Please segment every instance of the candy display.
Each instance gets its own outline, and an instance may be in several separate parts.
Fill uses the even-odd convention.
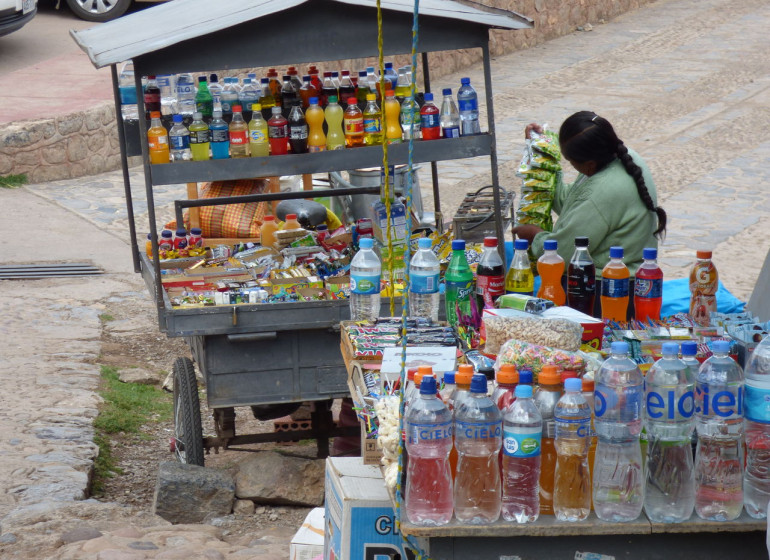
[[[518,369],[525,368],[531,370],[535,380],[545,364],[555,365],[559,369],[574,371],[581,375],[585,368],[585,359],[578,353],[526,342],[513,339],[504,343],[497,354],[496,370],[504,363],[514,364]]]

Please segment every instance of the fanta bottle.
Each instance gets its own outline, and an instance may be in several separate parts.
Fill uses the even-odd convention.
[[[602,271],[601,308],[602,319],[608,319],[619,322],[627,322],[628,314],[629,288],[629,271],[622,259],[624,254],[622,247],[614,246],[610,248],[610,260]]]
[[[170,155],[168,133],[161,123],[161,115],[159,111],[153,111],[151,114],[151,125],[147,132],[150,162],[152,164],[170,163]]]
[[[711,259],[712,251],[696,251],[697,260],[691,270],[690,277],[690,289],[691,293],[690,314],[697,325],[708,326],[710,322],[710,313],[717,310],[716,294],[718,287],[718,273]]]
[[[306,112],[305,117],[309,129],[308,134],[308,151],[313,152],[324,151],[326,148],[326,136],[323,130],[324,116],[324,112],[319,105],[317,96],[309,98],[309,106]]]
[[[385,136],[388,144],[401,143],[403,134],[400,122],[400,114],[401,108],[399,103],[396,98],[393,90],[387,90],[383,107],[384,117]]]
[[[557,240],[544,240],[544,254],[537,260],[537,269],[541,279],[541,285],[536,297],[547,299],[551,301],[558,306],[564,305],[566,301],[566,295],[561,282],[565,266],[564,260],[557,252]]]

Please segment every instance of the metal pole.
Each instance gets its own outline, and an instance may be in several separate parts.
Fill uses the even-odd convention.
[[[117,127],[118,132],[121,164],[126,202],[127,213],[132,256],[135,272],[140,272],[140,263],[138,253],[138,246],[136,238],[136,232],[133,205],[128,167],[124,124],[122,117],[118,75],[116,65],[114,64],[110,66],[112,78]],[[157,244],[157,239],[153,239],[153,243]]]
[[[434,213],[436,220],[436,226],[440,233],[443,227],[438,223],[441,219],[441,208],[439,187],[437,165],[436,161],[431,161],[430,164],[431,169],[434,205]],[[424,91],[427,92],[431,91],[430,87],[430,77],[428,55],[428,53],[426,52],[421,53],[422,57],[424,84]]]
[[[482,48],[486,99],[487,109],[488,130],[491,137],[490,154],[490,161],[494,203],[494,214],[496,234],[498,239],[498,252],[505,263],[505,243],[501,209],[501,202],[498,171],[498,162],[496,148],[495,123],[494,115],[492,86],[491,67],[489,51],[489,47],[487,43]]]

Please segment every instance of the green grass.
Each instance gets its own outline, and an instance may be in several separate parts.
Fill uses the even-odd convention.
[[[123,434],[142,439],[148,438],[139,431],[141,427],[147,424],[172,420],[173,414],[173,401],[171,396],[154,386],[120,382],[116,367],[101,366],[102,387],[100,393],[104,401],[94,422],[95,432],[95,442],[99,447],[99,456],[95,462],[92,486],[92,493],[97,494],[104,490],[104,480],[122,472],[116,465],[116,460],[112,454],[111,436]]]
[[[0,176],[0,188],[9,188],[7,189],[18,188],[28,183],[28,179],[26,174],[11,174],[13,175]]]
[[[99,315],[99,319],[104,323],[108,322],[116,320],[115,319],[115,317],[109,313],[103,313]]]

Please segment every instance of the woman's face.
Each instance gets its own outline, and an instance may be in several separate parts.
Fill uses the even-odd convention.
[[[577,162],[570,159],[565,156],[565,158],[578,172],[588,176],[595,174],[597,170],[597,166],[596,162],[592,160],[585,162]]]

